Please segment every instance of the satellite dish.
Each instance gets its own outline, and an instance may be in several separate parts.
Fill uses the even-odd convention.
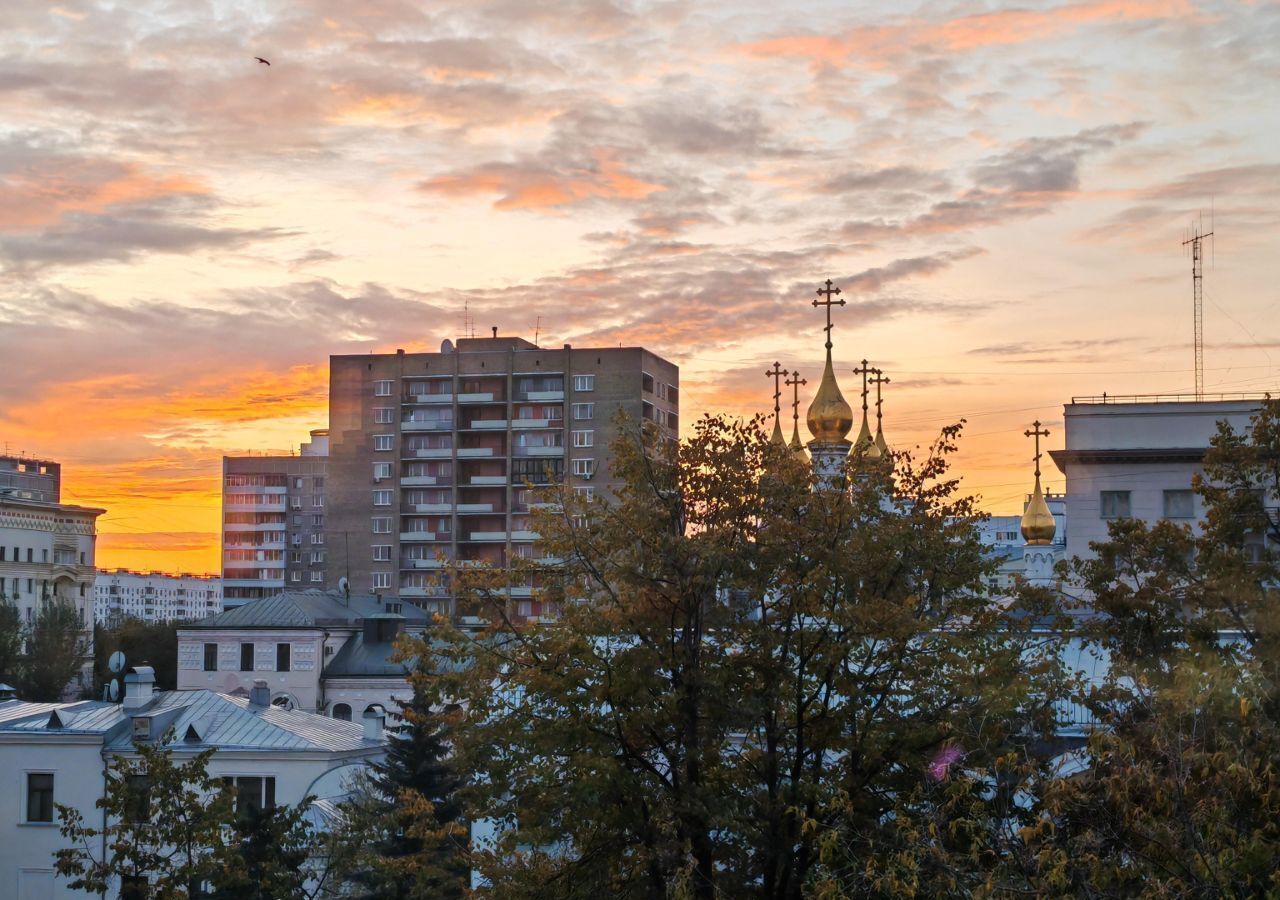
[[[108,694],[108,698],[111,702],[115,702],[118,700],[120,691],[120,685],[118,679],[114,679],[103,689]]]
[[[440,352],[445,354],[454,352],[454,345],[452,341],[446,338],[442,342]]]
[[[103,685],[102,699],[104,702],[108,702],[111,700],[110,693],[110,686],[106,684]]]
[[[118,673],[122,672],[126,665],[126,659],[123,651],[115,651],[109,659],[108,668],[113,673]]]
[[[349,594],[350,587],[348,578],[344,576],[339,578],[338,583],[338,587],[339,591],[345,594]]]

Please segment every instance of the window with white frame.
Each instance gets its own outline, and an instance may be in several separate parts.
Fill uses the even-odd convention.
[[[391,517],[372,517],[372,532],[376,534],[387,534],[391,533]]]
[[[392,396],[393,380],[376,380],[374,383],[374,396],[383,397]]]
[[[373,477],[377,480],[390,479],[392,475],[392,467],[390,462],[378,462],[373,464]]]
[[[594,374],[580,374],[574,376],[574,388],[575,392],[588,392],[594,390]]]
[[[579,486],[574,488],[576,494],[583,499],[587,501],[590,501],[594,499],[594,487],[588,486]]]
[[[323,508],[324,504],[324,494],[313,494],[312,501],[312,508]]]
[[[318,570],[310,572],[310,581],[313,583],[320,583],[323,581],[324,573],[321,571]]]
[[[389,407],[375,407],[373,410],[374,422],[377,424],[392,424],[394,421],[394,409]]]
[[[1126,518],[1131,517],[1131,491],[1100,491],[1100,514],[1103,519]]]
[[[301,582],[302,578],[302,572],[295,570],[290,573],[290,580],[294,582]]]
[[[391,582],[391,575],[387,572],[374,572],[372,575],[372,586],[374,590],[390,588]]]
[[[383,507],[390,506],[392,501],[392,491],[388,490],[376,490],[372,492],[373,494],[373,505]]]
[[[1194,518],[1194,492],[1190,489],[1178,489],[1174,490],[1164,490],[1163,495],[1163,514],[1165,518]]]
[[[373,436],[374,451],[392,451],[394,448],[394,435],[388,434],[378,434]]]
[[[594,474],[594,459],[587,458],[585,459],[572,459],[573,469],[573,474],[580,477],[589,478]]]
[[[316,532],[311,534],[310,540],[312,545],[322,545],[324,542],[324,532]]]
[[[324,551],[312,551],[309,558],[311,564],[319,564],[324,562]]]
[[[371,547],[372,555],[373,561],[391,561],[391,545],[374,545]]]
[[[572,445],[575,447],[594,447],[594,442],[593,438],[594,434],[593,430],[576,430],[572,432]]]
[[[579,421],[593,420],[594,403],[574,403],[572,406],[573,419]]]

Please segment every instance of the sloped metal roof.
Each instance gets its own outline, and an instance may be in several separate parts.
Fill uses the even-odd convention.
[[[410,603],[396,600],[385,600],[373,595],[351,595],[349,599],[336,592],[310,591],[287,591],[275,596],[252,601],[241,606],[216,615],[184,624],[183,630],[269,627],[286,628],[322,627],[326,625],[356,625],[361,619],[398,615],[410,623],[426,625],[432,621],[431,615]],[[400,613],[389,613],[387,602],[400,604]]]

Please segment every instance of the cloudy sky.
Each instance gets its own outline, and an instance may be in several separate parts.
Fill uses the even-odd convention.
[[[1101,0],[1049,3],[696,2],[476,0],[71,0],[0,4],[0,444],[63,461],[68,500],[103,505],[101,563],[216,570],[220,455],[286,449],[325,423],[328,354],[430,348],[459,333],[466,302],[477,325],[558,343],[643,344],[681,365],[683,422],[707,410],[743,415],[772,410],[766,368],[776,360],[816,382],[821,366],[822,316],[808,304],[820,282],[832,277],[850,304],[835,314],[836,356],[846,395],[858,405],[853,368],[864,356],[887,371],[886,433],[896,448],[915,446],[961,416],[969,421],[959,468],[991,512],[1015,512],[1029,480],[1028,422],[1043,419],[1060,447],[1062,404],[1075,394],[1187,391],[1192,385],[1190,263],[1179,243],[1202,211],[1218,235],[1206,282],[1206,387],[1220,392],[1274,389],[1280,357],[1280,109],[1280,4],[1186,0]]]

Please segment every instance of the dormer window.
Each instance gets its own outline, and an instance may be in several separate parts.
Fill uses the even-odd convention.
[[[151,719],[147,717],[134,717],[132,720],[133,732],[133,741],[148,741],[151,737]]]

